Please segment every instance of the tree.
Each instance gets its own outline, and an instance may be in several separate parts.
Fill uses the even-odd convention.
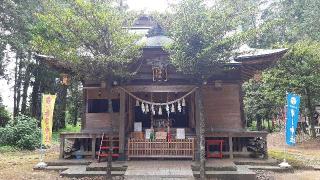
[[[283,60],[279,62],[276,68],[270,70],[263,74],[263,83],[265,83],[266,90],[265,91],[265,97],[276,104],[281,104],[281,106],[285,106],[285,96],[286,92],[293,92],[301,96],[301,109],[308,109],[307,114],[311,127],[312,137],[315,137],[315,133],[313,116],[315,105],[319,102],[320,82],[320,76],[317,72],[320,68],[320,55],[319,51],[320,45],[318,42],[312,41],[299,41],[291,47],[289,51],[286,55]]]
[[[80,111],[82,106],[82,101],[83,97],[82,96],[82,92],[80,88],[80,84],[78,80],[77,79],[73,79],[70,86],[68,96],[68,105],[67,109],[70,115],[69,123],[73,125],[74,126],[76,126],[78,122],[78,118],[81,117],[82,112]]]
[[[224,1],[226,0],[217,1],[211,5],[206,4],[204,0],[184,0],[173,7],[174,11],[171,18],[166,18],[173,21],[169,29],[169,34],[173,39],[174,41],[172,45],[168,47],[170,54],[170,59],[173,65],[180,71],[194,77],[194,82],[198,82],[200,87],[211,77],[223,70],[222,65],[228,61],[233,54],[234,56],[233,50],[237,49],[241,40],[248,36],[249,32],[253,28],[249,28],[244,31],[239,30],[239,25],[240,27],[244,24],[246,11],[241,4],[236,1]],[[201,92],[197,92],[197,109],[198,107],[200,112],[199,119],[200,123],[199,142],[198,148],[200,148],[200,178],[205,180],[205,144],[204,139],[205,119]]]
[[[0,95],[0,127],[5,127],[7,123],[11,120],[11,117],[9,113],[6,109],[6,108],[3,104],[2,98]]]
[[[272,118],[275,114],[276,116],[279,105],[272,99],[266,97],[266,88],[264,83],[258,80],[252,79],[243,84],[243,89],[245,94],[244,99],[244,108],[246,116],[247,122],[247,126],[251,126],[253,122],[257,121],[256,122],[256,130],[260,131],[263,129],[262,126],[262,121],[267,119],[269,131],[271,131],[270,127],[269,126],[269,122]]]
[[[103,81],[107,77],[111,79],[118,77],[122,78],[130,75],[128,68],[128,64],[132,62],[140,53],[139,48],[136,44],[137,36],[133,34],[129,34],[128,29],[122,27],[125,25],[130,25],[129,18],[126,17],[126,12],[112,5],[112,1],[95,1],[91,2],[83,0],[61,3],[57,0],[52,1],[42,1],[43,11],[36,15],[39,21],[33,31],[33,46],[35,50],[43,54],[51,55],[60,60],[69,62],[79,77],[84,78],[92,76],[99,78]]]
[[[38,7],[38,0],[28,0],[24,1],[16,0],[3,0],[0,9],[0,21],[1,35],[0,50],[2,55],[4,49],[9,45],[11,51],[13,51],[15,55],[14,87],[14,113],[13,113],[15,117],[19,112],[25,114],[27,107],[26,108],[28,93],[28,89],[30,84],[31,74],[31,67],[33,62],[32,57],[32,52],[30,46],[31,35],[30,30],[34,21],[33,11],[34,13]],[[3,63],[5,56],[1,55],[0,58]]]

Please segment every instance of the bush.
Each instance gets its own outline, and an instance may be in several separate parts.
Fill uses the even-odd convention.
[[[0,127],[5,127],[5,125],[9,122],[11,118],[10,114],[5,108],[5,106],[1,105],[1,102],[0,105]]]
[[[33,118],[23,115],[19,115],[21,116],[16,117],[13,121],[3,128],[0,128],[0,143],[1,145],[5,145],[14,146],[21,149],[33,150],[38,147],[40,146],[40,133],[41,133],[40,129],[37,125],[37,120]]]

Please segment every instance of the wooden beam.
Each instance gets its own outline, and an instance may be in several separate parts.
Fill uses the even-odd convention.
[[[125,95],[126,95],[124,91],[120,91],[120,109],[119,126],[119,152],[120,154],[124,154],[125,140],[125,108]]]
[[[127,91],[132,92],[188,92],[194,88],[196,87],[192,85],[131,85],[129,86],[123,86]]]

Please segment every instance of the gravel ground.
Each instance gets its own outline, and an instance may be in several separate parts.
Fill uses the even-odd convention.
[[[256,174],[257,180],[275,180],[275,173],[270,171],[260,170],[255,170]]]

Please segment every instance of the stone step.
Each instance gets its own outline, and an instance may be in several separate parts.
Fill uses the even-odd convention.
[[[249,165],[248,168],[252,170],[263,170],[277,172],[294,172],[294,171],[293,167],[283,168],[282,168],[278,166],[253,166]]]
[[[106,176],[106,171],[86,171],[86,166],[76,166],[72,167],[72,165],[70,168],[66,170],[61,172],[60,175],[63,177],[76,178],[89,177]],[[125,172],[126,171],[113,171],[111,172],[112,176],[123,176]]]
[[[272,165],[276,166],[280,163],[278,161],[272,158],[265,159],[261,159],[245,158],[237,158],[233,159],[233,162],[237,165]]]
[[[256,174],[253,172],[249,172],[243,173],[245,172],[231,171],[206,171],[206,177],[208,178],[212,178],[222,180],[256,180]],[[194,177],[199,178],[200,178],[200,172],[198,171],[194,171]]]
[[[48,161],[46,162],[48,166],[60,166],[77,165],[88,165],[94,160],[88,159],[57,159],[59,160]]]
[[[66,170],[70,168],[70,166],[48,166],[45,168],[43,169],[46,170],[59,171],[63,171]]]
[[[230,161],[232,160],[221,159],[223,160],[217,159],[213,160],[211,159],[206,161],[205,170],[208,171],[237,171],[237,167],[234,162]],[[192,164],[191,167],[193,171],[199,171],[200,169],[200,164],[197,162],[196,162]]]
[[[222,180],[256,180],[256,173],[244,166],[237,168],[237,171],[206,171],[206,177],[208,178],[212,178]],[[198,171],[193,171],[193,173],[194,177],[199,178],[200,178],[200,172]]]
[[[107,162],[102,162],[100,163],[94,162],[92,163],[86,167],[86,170],[89,171],[106,171],[107,169]],[[112,171],[126,171],[127,167],[127,165],[123,162],[113,162],[112,165]]]
[[[128,176],[125,176],[125,179],[128,180],[194,180],[194,177],[186,176],[169,176],[171,175],[165,176],[151,176],[145,175],[147,176],[139,175],[132,175]]]

